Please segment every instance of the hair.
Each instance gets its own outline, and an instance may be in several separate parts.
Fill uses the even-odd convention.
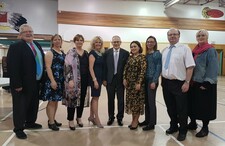
[[[19,28],[19,33],[22,33],[25,27],[28,27],[32,29],[32,31],[33,31],[32,27],[30,25],[26,24],[22,24]]]
[[[175,28],[170,28],[167,33],[167,36],[171,30],[176,30],[180,36],[180,32],[179,29]]]
[[[77,41],[81,38],[84,42],[84,37],[80,34],[76,34],[73,39],[73,42]]]
[[[154,51],[158,50],[157,49],[157,41],[155,37],[153,36],[149,36],[146,40],[146,53],[148,48],[147,47],[147,43],[148,39],[152,38],[152,40],[153,38],[155,42],[155,46],[153,48]]]
[[[201,33],[207,36],[208,39],[209,36],[208,31],[204,29],[200,29],[196,34],[196,36],[200,33]]]
[[[139,41],[133,41],[130,43],[130,47],[131,49],[131,45],[134,43],[138,45],[139,49],[139,53],[142,53],[143,51],[143,49]]]
[[[92,39],[91,44],[91,49],[94,49],[96,41],[99,40],[100,40],[101,44],[101,50],[103,47],[103,40],[100,36],[96,36]]]
[[[53,41],[55,37],[59,36],[59,37],[61,40],[62,42],[62,37],[58,34],[56,34],[52,36],[51,39],[51,48],[54,47]],[[61,49],[61,46],[60,47]]]

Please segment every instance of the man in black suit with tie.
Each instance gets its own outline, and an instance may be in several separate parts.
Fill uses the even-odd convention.
[[[115,92],[117,95],[117,99],[118,103],[117,107],[118,107],[117,121],[119,126],[123,126],[123,124],[122,120],[124,116],[124,92],[123,79],[123,75],[124,67],[126,63],[129,56],[129,52],[121,48],[120,49],[121,41],[121,40],[119,36],[113,36],[112,38],[112,42],[113,48],[111,48],[105,52],[104,57],[104,78],[103,85],[106,86],[108,98],[108,111],[109,119],[107,123],[107,125],[112,125],[114,121],[115,117],[114,117],[115,97]]]
[[[37,118],[38,109],[39,103],[39,85],[42,78],[44,67],[44,55],[43,51],[41,47],[37,42],[33,41],[34,36],[32,28],[27,24],[22,24],[19,29],[19,34],[20,40],[10,45],[7,56],[7,63],[9,74],[10,80],[10,84],[12,96],[13,108],[13,116],[14,128],[13,130],[19,139],[26,139],[27,135],[23,132],[24,128],[31,129],[37,129],[42,128],[42,125],[35,123]]]

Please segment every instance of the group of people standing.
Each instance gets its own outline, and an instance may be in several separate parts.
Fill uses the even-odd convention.
[[[208,42],[208,32],[205,30],[198,31],[196,36],[198,44],[194,49],[192,53],[190,48],[179,43],[180,31],[174,28],[170,29],[167,34],[170,46],[165,48],[161,54],[157,47],[157,39],[153,36],[149,36],[146,41],[146,55],[142,55],[143,49],[140,42],[134,40],[130,44],[130,52],[120,47],[122,42],[120,36],[113,36],[111,42],[113,47],[102,53],[103,41],[101,37],[95,36],[91,43],[91,50],[89,53],[83,49],[84,37],[78,33],[73,39],[75,46],[65,54],[61,49],[62,44],[62,40],[61,36],[57,34],[53,36],[51,40],[52,44],[51,49],[44,55],[43,51],[38,43],[33,40],[33,30],[29,25],[23,24],[20,28],[20,34],[21,40],[11,45],[8,52],[7,59],[8,67],[10,75],[10,84],[12,92],[13,102],[13,113],[14,131],[17,137],[21,139],[26,139],[27,135],[23,132],[25,128],[40,129],[43,125],[36,123],[38,108],[39,98],[45,101],[48,101],[46,109],[48,120],[48,127],[57,132],[62,124],[55,120],[59,100],[67,107],[67,118],[70,130],[75,130],[74,118],[76,110],[76,122],[79,127],[83,127],[82,119],[82,115],[85,104],[87,88],[90,84],[91,88],[90,116],[87,120],[100,128],[104,128],[100,120],[98,113],[98,103],[101,92],[102,83],[106,87],[108,98],[108,120],[107,125],[112,125],[115,118],[115,96],[117,96],[118,110],[116,117],[119,126],[123,126],[123,122],[124,112],[132,115],[132,120],[128,127],[132,130],[136,129],[140,126],[144,126],[143,131],[154,130],[157,121],[156,106],[156,93],[159,82],[160,75],[162,75],[162,82],[163,94],[167,109],[168,114],[171,120],[170,127],[165,133],[170,134],[179,131],[178,140],[182,141],[186,138],[187,129],[193,130],[197,129],[196,119],[203,120],[203,125],[202,130],[195,135],[199,138],[208,135],[208,128],[209,120],[216,119],[216,88],[218,67],[217,54],[216,50]],[[145,113],[145,120],[139,124],[139,117]],[[191,122],[187,125],[187,119],[190,115]],[[126,99],[124,100],[125,90],[126,92]]]

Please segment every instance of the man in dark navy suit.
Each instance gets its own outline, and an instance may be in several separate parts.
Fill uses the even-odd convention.
[[[20,26],[19,33],[20,40],[11,45],[10,45],[7,56],[7,63],[9,74],[13,105],[13,113],[14,131],[16,135],[19,139],[26,139],[27,137],[23,130],[26,128],[37,129],[42,128],[42,125],[35,123],[37,118],[38,109],[39,103],[39,85],[42,78],[44,67],[44,55],[43,51],[41,47],[37,42],[33,41],[34,36],[32,28],[28,24],[24,24]]]
[[[122,120],[124,116],[124,92],[123,79],[123,75],[124,67],[126,63],[129,56],[129,52],[121,48],[120,49],[121,41],[121,40],[119,36],[113,36],[112,38],[112,42],[113,48],[108,49],[105,53],[104,56],[104,78],[103,85],[106,86],[108,98],[108,113],[109,119],[107,123],[107,125],[112,125],[114,121],[115,117],[114,116],[115,98],[115,94],[117,95],[117,99],[118,103],[117,107],[118,107],[117,121],[119,126],[123,126],[123,124]]]

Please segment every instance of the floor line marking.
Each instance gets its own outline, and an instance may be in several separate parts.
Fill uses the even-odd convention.
[[[181,146],[184,146],[181,142],[176,139],[173,135],[169,134],[170,135],[166,135],[170,137]],[[157,125],[165,132],[166,132],[166,128],[165,130],[161,125]]]
[[[15,133],[12,133],[10,137],[4,142],[2,146],[7,146],[11,140],[12,140],[15,135]]]

